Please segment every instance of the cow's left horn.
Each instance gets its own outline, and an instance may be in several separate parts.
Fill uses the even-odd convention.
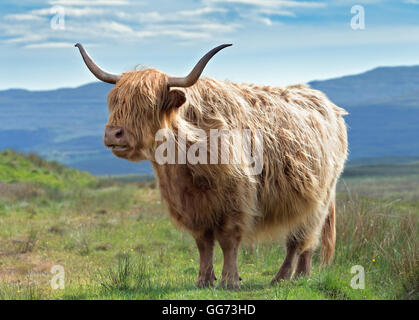
[[[218,52],[226,47],[233,45],[231,44],[223,44],[213,49],[203,56],[195,66],[191,72],[185,77],[169,77],[168,82],[168,87],[189,87],[196,83],[204,69],[209,60]]]
[[[83,59],[86,65],[93,74],[94,76],[100,80],[108,83],[115,84],[121,77],[121,75],[117,74],[112,74],[107,72],[102,69],[96,64],[85,50],[83,46],[79,43],[78,43],[74,45],[79,49]]]

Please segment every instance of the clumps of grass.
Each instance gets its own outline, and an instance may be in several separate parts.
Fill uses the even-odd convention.
[[[40,300],[42,295],[35,282],[28,277],[25,282],[15,284],[7,283],[0,283],[0,300]]]
[[[419,277],[417,255],[417,249],[418,245],[416,236],[418,232],[417,213],[399,212],[387,202],[366,198],[358,195],[353,198],[346,196],[341,198],[338,205],[337,234],[336,262],[340,264],[358,264],[364,266],[366,272],[375,273],[375,285],[377,290],[384,287],[391,287],[395,295],[387,298],[410,299],[417,299],[419,294]]]
[[[74,210],[79,211],[95,213],[103,215],[128,208],[132,203],[132,196],[135,189],[133,186],[127,186],[99,188],[80,188],[76,190],[72,190],[63,196],[66,198],[71,198],[72,200],[70,205]]]
[[[33,182],[22,182],[6,183],[0,181],[0,198],[6,200],[10,202],[14,202],[18,200],[25,200],[45,195],[46,192],[41,188],[40,188],[38,184]]]
[[[350,296],[344,291],[349,289],[348,283],[350,279],[344,279],[340,276],[336,276],[336,273],[329,272],[325,272],[317,278],[313,278],[313,286],[329,299],[338,300],[345,300],[350,299]],[[353,289],[350,290],[353,291]]]
[[[146,251],[145,245],[143,244],[139,244],[135,246],[134,251],[140,254],[144,254]]]
[[[14,240],[14,242],[17,246],[16,252],[21,254],[26,253],[33,252],[34,249],[38,240],[38,231],[34,229],[31,229],[25,239],[21,240]]]
[[[102,251],[107,251],[111,249],[112,248],[112,244],[108,242],[108,243],[101,244],[96,246],[95,249],[95,250]]]
[[[61,235],[62,236],[65,232],[65,228],[58,224],[55,224],[51,226],[48,230],[49,233]]]
[[[394,248],[392,252],[383,252],[382,255],[384,259],[389,259],[390,263],[389,268],[391,273],[398,274],[402,285],[401,298],[419,300],[419,269],[417,253],[418,253],[418,247],[417,238],[418,230],[417,217],[410,215],[405,215],[400,218],[399,227],[404,232],[399,235],[399,245]]]
[[[109,267],[106,271],[99,274],[99,279],[97,280],[102,288],[106,291],[112,291],[116,290],[121,291],[137,291],[149,286],[149,278],[145,262],[142,257],[136,259],[132,257],[132,255],[123,253],[125,254],[119,254],[116,258],[116,264]]]
[[[109,186],[115,185],[119,185],[122,183],[140,183],[145,182],[144,187],[150,186],[148,187],[152,188],[153,185],[156,186],[156,181],[154,175],[150,174],[129,174],[125,175],[106,175],[98,176],[100,182],[99,183],[100,185]],[[154,184],[148,185],[146,184],[149,182],[154,182]]]
[[[71,235],[64,245],[64,249],[66,250],[73,251],[73,250],[77,252],[80,256],[86,256],[90,254],[91,252],[91,242],[85,230],[81,230],[83,231],[78,231],[72,234]]]
[[[83,235],[79,237],[81,238],[76,239],[76,248],[78,253],[82,256],[87,256],[91,252],[90,243],[89,239],[84,235]]]
[[[78,244],[78,251],[81,256],[87,256],[91,251],[89,244],[89,240],[88,242],[87,238],[82,238]]]
[[[140,188],[144,188],[155,189],[159,186],[158,185],[156,180],[153,180],[149,181],[142,181],[137,183],[137,186]]]

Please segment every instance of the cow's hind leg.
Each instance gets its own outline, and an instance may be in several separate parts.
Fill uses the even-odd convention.
[[[309,249],[301,253],[298,259],[297,268],[295,274],[296,277],[305,276],[309,276],[311,271],[312,258],[313,254],[313,249]]]
[[[291,277],[294,271],[299,252],[298,253],[299,247],[299,243],[295,237],[291,235],[288,238],[286,244],[286,256],[276,276],[272,279],[271,284],[273,284],[281,280],[289,280]]]
[[[213,253],[215,241],[214,239],[214,235],[212,231],[207,231],[202,234],[195,236],[195,240],[199,251],[200,257],[200,266],[198,278],[196,285],[201,288],[204,287],[213,286],[213,284],[216,279],[214,272],[213,265]]]
[[[238,267],[237,262],[238,252],[241,236],[239,232],[222,232],[217,235],[217,239],[220,244],[221,248],[223,252],[224,259],[224,263],[222,272],[222,276],[220,285],[228,289],[232,289],[239,290],[239,280]]]
[[[335,227],[334,220],[335,208],[334,193],[332,199],[327,209],[320,211],[318,215],[315,215],[316,219],[309,225],[305,225],[301,230],[305,231],[302,236],[303,239],[301,249],[301,253],[298,259],[297,269],[295,275],[296,277],[303,276],[309,276],[311,271],[313,253],[318,244],[320,237],[324,245],[323,252],[323,261],[329,262],[333,256],[335,241]]]
[[[318,243],[321,228],[321,224],[318,223],[319,219],[313,219],[310,224],[306,224],[301,226],[293,233],[288,236],[286,246],[286,256],[284,261],[276,276],[275,276],[271,282],[272,284],[277,282],[280,280],[290,280],[295,270],[295,276],[300,276],[309,275],[311,271],[311,266],[313,253]]]

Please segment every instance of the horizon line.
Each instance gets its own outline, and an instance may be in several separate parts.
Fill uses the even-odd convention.
[[[313,82],[320,82],[324,81],[335,80],[347,77],[355,76],[360,75],[382,68],[406,68],[419,67],[419,64],[414,64],[412,65],[381,65],[371,68],[365,70],[361,72],[356,73],[344,74],[330,78],[321,78],[313,79],[307,82],[299,82],[296,84],[309,84]],[[46,89],[31,89],[19,87],[0,88],[0,92],[9,91],[18,91],[37,92],[41,92],[62,90],[69,89],[69,90],[73,89],[77,89],[85,86],[97,83],[105,83],[101,81],[91,81],[86,83],[73,86],[68,86],[58,87]],[[280,86],[273,84],[259,84],[261,85],[265,85]],[[292,85],[297,83],[292,83],[285,85],[287,86]],[[254,83],[257,84],[259,83]]]

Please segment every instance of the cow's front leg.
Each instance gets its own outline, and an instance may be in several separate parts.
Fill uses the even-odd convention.
[[[221,281],[221,286],[225,288],[230,289],[239,290],[239,282],[240,278],[238,272],[238,266],[237,262],[239,245],[240,244],[241,236],[239,232],[224,232],[216,235],[219,242],[223,252],[224,262]]]
[[[214,234],[212,231],[207,231],[202,234],[195,236],[195,240],[199,251],[200,257],[200,266],[198,278],[196,285],[200,288],[204,287],[213,286],[213,284],[216,279],[214,272],[213,265],[214,236]]]

